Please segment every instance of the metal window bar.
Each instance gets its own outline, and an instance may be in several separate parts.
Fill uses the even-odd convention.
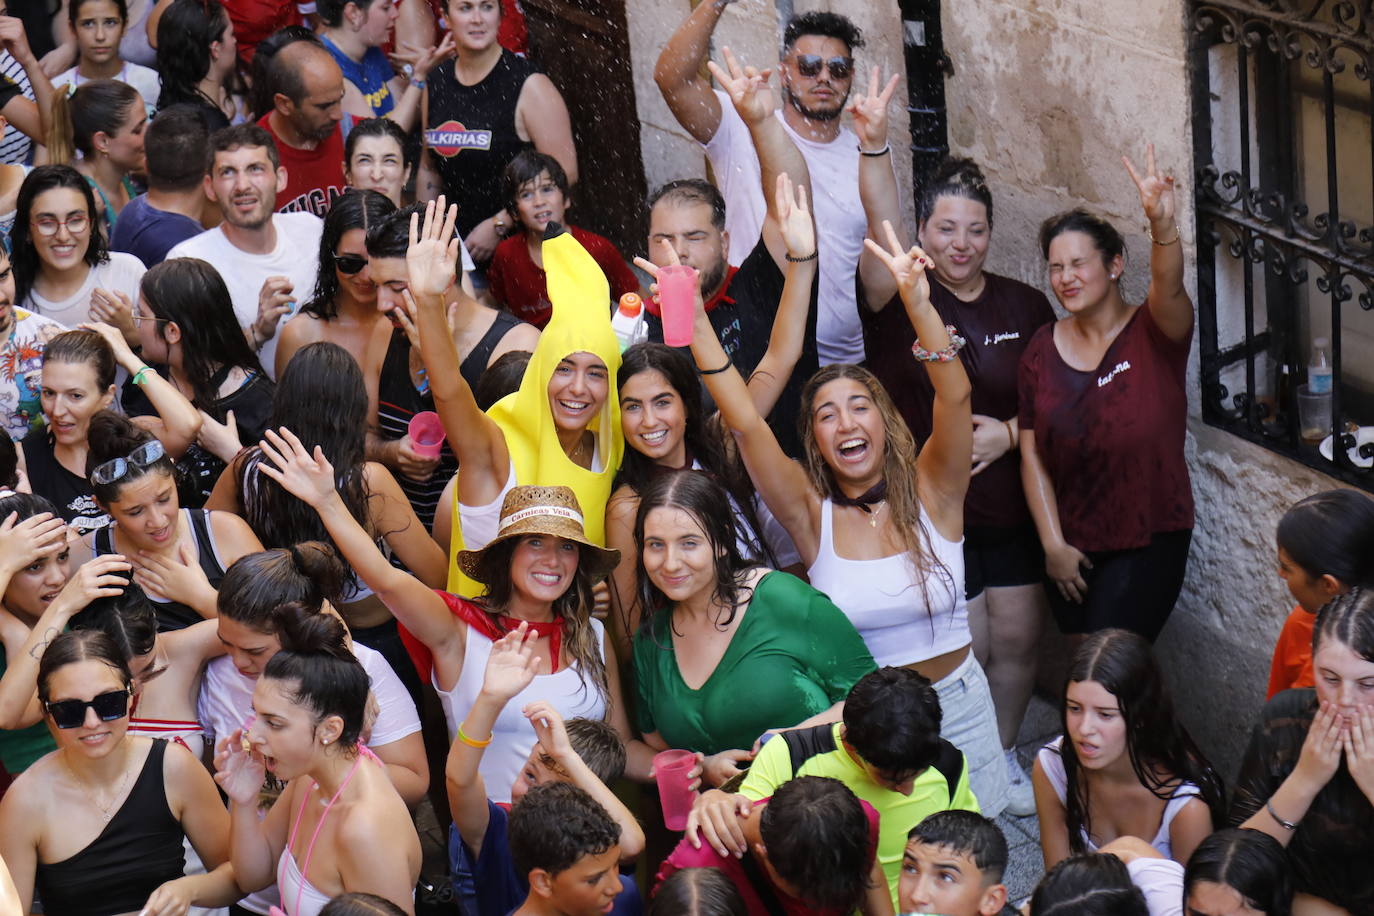
[[[1336,77],[1350,69],[1364,94],[1358,108],[1348,104],[1342,110],[1361,114],[1367,128],[1374,127],[1374,7],[1346,0],[1186,0],[1191,35],[1190,70],[1193,123],[1202,413],[1206,422],[1355,485],[1374,491],[1374,470],[1360,467],[1343,447],[1355,442],[1345,423],[1356,415],[1374,425],[1374,393],[1343,378],[1342,305],[1354,298],[1366,315],[1374,308],[1374,229],[1342,218]],[[1299,303],[1313,276],[1318,295],[1308,295],[1309,315],[1324,307],[1328,311],[1333,372],[1331,461],[1300,437],[1296,401],[1298,384],[1305,377],[1309,344]],[[1297,143],[1302,70],[1321,75],[1322,163],[1308,163]],[[1312,216],[1304,197],[1300,171],[1307,165],[1324,167],[1324,210]],[[1235,324],[1235,304],[1223,295],[1230,272],[1239,269],[1240,342],[1223,344],[1222,323]],[[1222,149],[1231,127],[1239,131],[1232,151]],[[1374,461],[1373,445],[1356,452],[1357,460]],[[1227,67],[1219,48],[1234,52],[1234,68]],[[1268,368],[1267,392],[1261,389],[1258,368]],[[1233,95],[1234,111],[1213,110]],[[1369,166],[1374,189],[1374,153]],[[1363,289],[1356,298],[1351,281]]]

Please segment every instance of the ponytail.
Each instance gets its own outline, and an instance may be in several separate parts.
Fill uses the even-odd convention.
[[[50,121],[44,144],[47,148],[50,162],[56,164],[70,164],[76,160],[71,108],[72,86],[59,87],[54,94],[51,106]]]
[[[337,603],[340,599],[346,576],[344,565],[332,548],[322,542],[305,542],[291,547],[266,550],[244,556],[229,567],[219,587],[217,605],[219,614],[260,632],[274,634],[281,630],[281,608],[298,606],[302,614],[319,616],[325,601]]]
[[[46,143],[52,163],[71,164],[77,151],[88,159],[95,154],[94,137],[99,131],[112,136],[128,121],[131,110],[142,104],[141,96],[133,87],[119,80],[100,79],[86,82],[75,88],[58,89],[54,97]]]

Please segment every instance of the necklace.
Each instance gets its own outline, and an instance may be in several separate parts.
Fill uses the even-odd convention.
[[[869,516],[869,521],[870,527],[876,529],[878,522],[878,517],[882,510],[886,505],[885,499],[876,504],[872,509]]]
[[[580,464],[580,458],[588,452],[588,440],[585,434],[579,440],[577,447],[569,454],[569,460],[576,464]]]
[[[85,781],[79,778],[68,762],[64,753],[62,760],[64,765],[72,779],[83,793],[99,809],[103,822],[109,822],[115,813],[112,809],[122,796],[129,779],[132,768],[128,766],[127,759],[123,777],[118,787],[111,797],[110,802],[103,806],[98,798]]]

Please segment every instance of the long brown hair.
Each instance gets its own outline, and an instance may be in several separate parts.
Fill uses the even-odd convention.
[[[930,533],[921,522],[921,508],[917,487],[917,447],[906,424],[880,381],[865,368],[848,364],[834,364],[823,368],[809,379],[802,393],[799,426],[804,452],[804,465],[812,487],[825,498],[832,498],[840,492],[832,470],[822,456],[814,434],[814,402],[821,387],[838,379],[852,379],[865,387],[882,421],[885,435],[883,471],[890,521],[920,586],[927,613],[933,617],[928,582],[932,576],[940,577],[955,593],[963,584],[955,582],[952,573],[935,555],[930,545]]]

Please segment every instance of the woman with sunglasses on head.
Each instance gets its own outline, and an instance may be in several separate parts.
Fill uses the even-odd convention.
[[[265,372],[235,319],[230,295],[219,272],[207,262],[193,258],[179,258],[157,264],[144,275],[133,315],[143,358],[198,410],[202,422],[197,438],[175,462],[182,505],[194,509],[203,506],[228,463],[242,450],[242,443],[258,441],[271,412],[276,385]],[[138,386],[125,384],[122,401],[126,413],[137,418],[153,414],[153,405]]]
[[[229,818],[203,765],[182,746],[128,735],[132,676],[127,661],[105,633],[86,631],[56,635],[44,649],[37,676],[38,694],[59,748],[28,769],[0,804],[0,854],[10,869],[26,913],[40,897],[45,912],[91,916],[140,912],[168,916],[185,913],[187,906],[226,906],[241,896],[228,862]],[[185,876],[182,843],[187,837],[213,871],[206,875]]]
[[[396,204],[376,191],[351,189],[334,201],[324,221],[319,250],[319,271],[313,294],[297,315],[283,325],[276,353],[276,375],[280,378],[291,358],[300,348],[317,341],[330,341],[353,353],[368,379],[375,379],[390,338],[391,325],[377,308],[377,287],[370,277],[365,239],[368,230],[396,210]]]
[[[86,328],[65,332],[50,340],[44,352],[41,396],[46,426],[30,432],[22,442],[24,465],[34,492],[48,497],[77,532],[84,533],[107,525],[110,519],[96,501],[89,476],[92,471],[88,435],[92,418],[113,405],[116,364],[126,370],[135,384],[142,388],[158,414],[136,419],[137,425],[155,435],[166,453],[174,458],[184,453],[199,433],[200,418],[193,405],[134,354],[118,331],[106,324],[93,324]]]

